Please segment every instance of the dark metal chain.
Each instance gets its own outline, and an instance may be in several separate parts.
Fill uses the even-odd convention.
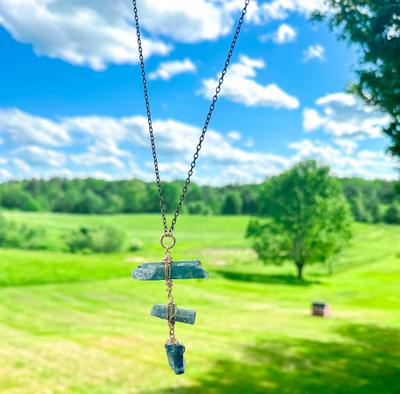
[[[169,231],[166,219],[159,170],[152,124],[145,69],[140,29],[137,6],[137,0],[132,0],[135,20],[138,48],[142,79],[149,129],[150,138],[154,164],[155,173],[159,196],[161,212],[164,226],[164,232],[172,234],[184,200],[190,181],[192,175],[205,137],[213,111],[225,77],[244,19],[250,0],[245,0],[245,5],[241,13],[231,45],[214,94],[202,131],[200,138],[189,169],[175,213]]]

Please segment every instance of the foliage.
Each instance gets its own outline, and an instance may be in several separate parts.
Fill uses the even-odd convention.
[[[221,213],[225,215],[235,215],[241,213],[242,205],[242,201],[239,194],[230,192],[226,197],[222,209]]]
[[[347,243],[351,235],[350,229],[351,217],[349,206],[337,181],[329,175],[329,168],[324,166],[318,166],[315,161],[306,161],[297,165],[290,170],[278,176],[273,177],[264,187],[264,205],[262,213],[267,219],[255,219],[250,222],[246,235],[254,240],[253,247],[260,258],[266,263],[281,264],[287,260],[293,261],[298,269],[298,277],[302,278],[302,270],[305,264],[325,262],[333,255],[337,254]]]
[[[47,181],[34,179],[28,180],[6,182],[0,185],[1,204],[7,209],[29,211],[48,211],[64,213],[105,214],[132,213],[146,213],[159,212],[158,188],[154,182],[146,183],[138,179],[115,181],[106,181],[94,179],[77,179],[73,180],[54,178]],[[186,214],[207,215],[238,215],[242,214],[258,216],[264,207],[263,185],[227,185],[222,187],[200,186],[191,182],[181,212]],[[352,208],[353,215],[357,221],[370,222],[379,222],[389,204],[400,199],[395,189],[395,183],[381,180],[369,181],[357,178],[344,178],[338,180]],[[163,194],[167,213],[174,213],[183,184],[182,180],[163,183]]]
[[[143,248],[143,242],[139,240],[135,239],[132,239],[130,243],[129,250],[133,252],[140,250]]]
[[[7,248],[12,248],[36,250],[54,250],[48,242],[46,230],[40,227],[33,228],[24,223],[20,224],[12,221],[7,221],[0,215],[0,247]]]
[[[349,83],[348,90],[363,100],[366,104],[376,108],[388,114],[391,119],[389,126],[383,131],[391,137],[392,145],[388,148],[391,153],[400,157],[400,11],[400,0],[329,0],[326,2],[330,5],[329,18],[330,29],[337,31],[338,38],[356,46],[359,52],[358,64],[356,68],[357,81]],[[326,16],[316,11],[312,16],[312,20],[317,21],[325,20]]]
[[[400,209],[399,204],[395,203],[391,205],[387,211],[384,217],[384,221],[389,224],[400,224]]]
[[[121,251],[123,249],[125,238],[123,232],[112,226],[103,226],[105,227],[89,228],[82,227],[78,230],[73,230],[66,241],[72,253],[89,253],[93,252],[98,253],[113,253]]]

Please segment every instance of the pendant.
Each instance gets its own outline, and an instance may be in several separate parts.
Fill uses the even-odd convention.
[[[132,278],[142,281],[165,280],[167,289],[168,301],[167,305],[159,304],[155,304],[150,313],[153,316],[166,320],[169,328],[169,337],[166,342],[165,347],[168,359],[168,363],[177,375],[184,374],[186,367],[186,362],[183,355],[185,351],[185,346],[178,341],[175,336],[175,323],[179,322],[193,325],[195,323],[196,313],[194,310],[178,308],[172,296],[173,279],[200,279],[209,277],[208,273],[202,268],[200,261],[180,261],[174,262],[170,253],[170,249],[175,245],[175,239],[171,232],[163,235],[160,241],[161,245],[165,250],[165,255],[162,262],[149,263],[141,264],[132,271]],[[164,245],[164,238],[172,238],[172,245]]]

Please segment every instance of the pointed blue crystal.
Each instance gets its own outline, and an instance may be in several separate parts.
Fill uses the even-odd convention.
[[[186,361],[183,355],[185,351],[185,348],[183,344],[179,343],[175,345],[166,344],[165,347],[168,359],[169,364],[176,374],[179,375],[184,373],[186,368]]]

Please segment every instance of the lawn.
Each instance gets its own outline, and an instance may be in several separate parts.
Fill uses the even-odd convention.
[[[334,276],[329,276],[327,267],[318,265],[305,268],[305,282],[296,281],[294,266],[268,267],[258,262],[244,236],[248,217],[179,217],[176,234],[177,244],[172,253],[175,259],[200,259],[211,276],[206,280],[175,281],[174,294],[179,307],[197,310],[195,326],[177,325],[177,338],[186,345],[187,373],[177,377],[168,367],[164,347],[168,330],[165,322],[149,315],[153,303],[164,303],[166,298],[164,282],[138,282],[129,277],[131,269],[141,262],[161,260],[162,251],[157,242],[162,232],[160,217],[156,215],[89,216],[7,212],[6,217],[47,228],[56,242],[66,231],[83,226],[113,224],[125,230],[129,237],[142,240],[144,249],[134,253],[83,256],[61,253],[0,250],[0,393],[5,394],[79,393],[84,394],[144,394],[257,393],[290,394],[318,393],[385,394],[400,393],[400,226],[354,224],[354,240],[348,249],[332,262]],[[332,304],[333,318],[325,319],[310,316],[310,303],[314,300],[328,301]]]

